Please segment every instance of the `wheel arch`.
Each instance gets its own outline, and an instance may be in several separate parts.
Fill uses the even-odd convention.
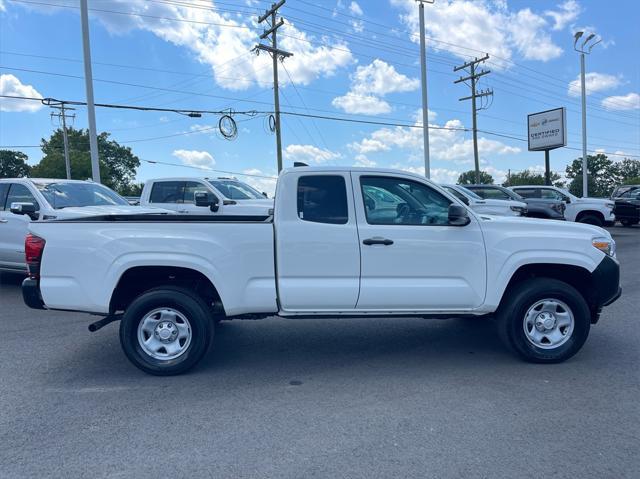
[[[202,298],[212,309],[213,315],[225,315],[223,302],[218,290],[208,276],[194,268],[179,266],[156,266],[140,265],[130,267],[121,274],[112,293],[109,303],[109,310],[111,314],[125,310],[134,299],[146,291],[162,286],[176,286],[185,288]]]
[[[604,215],[601,211],[588,209],[590,210],[586,210],[580,211],[576,216],[575,222],[580,222],[580,220],[586,216],[595,216],[603,222],[603,225],[605,221],[605,217]]]

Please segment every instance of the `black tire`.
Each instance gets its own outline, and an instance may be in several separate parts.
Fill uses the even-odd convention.
[[[599,217],[595,215],[591,214],[587,214],[583,216],[582,216],[577,220],[578,222],[597,226],[602,227],[604,226],[604,221]]]
[[[210,315],[210,309],[200,297],[183,288],[168,286],[164,286],[147,291],[136,298],[126,310],[121,321],[119,333],[121,345],[125,354],[134,365],[145,372],[154,375],[163,376],[176,375],[185,372],[197,364],[207,351],[213,334],[214,324]],[[170,308],[179,312],[187,318],[191,329],[191,338],[186,350],[178,356],[172,359],[156,359],[144,351],[138,340],[138,327],[140,323],[149,313],[158,308]]]
[[[515,285],[505,292],[505,298],[496,315],[498,331],[501,338],[507,347],[528,362],[541,363],[557,363],[567,360],[577,353],[584,344],[590,331],[590,310],[583,296],[572,286],[559,280],[548,278],[533,278]],[[524,322],[527,311],[536,303],[544,299],[553,299],[561,301],[567,305],[574,317],[574,327],[569,339],[555,348],[549,349],[538,347],[529,340],[525,332]]]
[[[630,220],[626,219],[622,219],[624,220],[620,220],[621,224],[625,227],[631,227],[639,222],[637,221]]]

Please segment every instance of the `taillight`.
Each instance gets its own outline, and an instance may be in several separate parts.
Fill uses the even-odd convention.
[[[25,239],[25,255],[30,277],[34,279],[38,279],[40,275],[40,264],[44,248],[46,243],[44,239],[32,234],[28,234]]]

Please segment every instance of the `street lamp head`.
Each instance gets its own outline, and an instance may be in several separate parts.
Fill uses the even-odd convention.
[[[583,49],[587,43],[596,36],[594,35],[596,34],[592,33],[587,36],[587,38],[583,41],[582,46]]]
[[[598,38],[598,40],[592,44],[589,48],[589,54],[595,46],[599,43],[602,42],[602,38]]]
[[[582,36],[585,33],[582,31],[578,31],[574,33],[574,49],[576,49],[576,46],[578,41]]]

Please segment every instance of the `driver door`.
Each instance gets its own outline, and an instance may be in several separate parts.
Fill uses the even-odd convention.
[[[486,285],[485,273],[486,265],[484,242],[477,218],[471,215],[471,223],[463,227],[448,225],[448,208],[452,201],[427,184],[406,177],[352,172],[352,180],[356,207],[361,256],[361,273],[360,292],[356,308],[360,310],[398,311],[417,312],[473,309],[481,305],[484,300]],[[377,211],[379,204],[383,210]]]

